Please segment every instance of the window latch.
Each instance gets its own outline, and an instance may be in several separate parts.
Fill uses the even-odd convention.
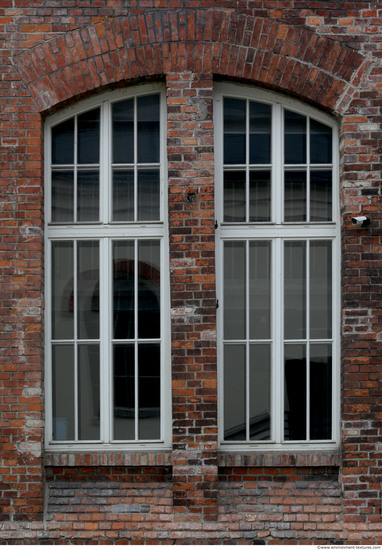
[[[219,307],[219,302],[220,301],[216,300],[216,309],[220,308]]]
[[[215,221],[215,229],[219,228],[218,227],[218,223],[216,219]]]

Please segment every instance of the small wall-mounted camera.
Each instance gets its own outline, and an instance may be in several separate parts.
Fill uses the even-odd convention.
[[[365,216],[358,216],[352,218],[352,222],[353,226],[360,228],[362,228],[367,227],[370,223],[370,218],[369,218]]]

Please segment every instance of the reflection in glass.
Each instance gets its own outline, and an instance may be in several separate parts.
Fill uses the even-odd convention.
[[[119,344],[114,346],[114,440],[135,440],[135,385],[134,344]]]
[[[263,222],[270,221],[271,217],[271,198],[270,171],[263,171],[259,172],[255,171],[250,171],[250,199],[249,210],[250,222]]]
[[[113,129],[112,133],[113,163],[124,163],[126,164],[134,162],[134,99],[128,99],[113,104],[112,107]]]
[[[100,109],[98,108],[85,112],[78,116],[78,153],[77,164],[99,164],[100,136]]]
[[[99,344],[83,344],[78,346],[78,438],[81,440],[100,440],[100,375]]]
[[[224,164],[245,164],[246,160],[246,100],[230,98],[224,98]]]
[[[140,344],[138,347],[138,370],[139,374],[138,379],[139,427],[139,439],[160,439],[160,344]]]
[[[311,171],[310,178],[310,221],[332,221],[332,171]]]
[[[224,337],[226,340],[231,339],[244,339],[246,336],[246,271],[246,242],[230,242],[228,241],[224,243]]]
[[[73,171],[52,171],[52,222],[74,222],[74,175]]]
[[[155,240],[149,241],[138,241],[138,338],[160,338],[160,242]]]
[[[285,345],[285,349],[284,362],[285,366],[284,407],[284,440],[306,440],[307,435],[306,432],[306,345],[295,344],[293,345]]]
[[[307,120],[305,116],[291,111],[285,110],[285,138],[284,142],[285,146],[285,164],[306,164],[306,126]]]
[[[137,123],[138,133],[138,163],[153,163],[159,162],[159,94],[154,95],[144,96],[137,98],[137,115],[138,119]]]
[[[74,324],[73,317],[74,313],[73,278],[74,274],[73,249],[73,242],[52,242],[52,339],[74,339]]]
[[[114,328],[113,333],[115,339],[127,339],[134,338],[134,241],[115,241],[113,244],[113,312]]]
[[[160,219],[160,184],[159,169],[144,169],[138,171],[138,221],[152,221]]]
[[[271,106],[266,104],[251,101],[249,104],[250,106],[250,134],[249,138],[250,156],[250,164],[270,164],[271,142]]]
[[[74,118],[71,118],[53,127],[52,128],[52,164],[74,164]]]
[[[83,170],[77,172],[77,221],[95,221],[99,220],[99,174],[98,170],[88,171],[81,171]]]
[[[287,171],[285,174],[285,203],[284,222],[293,222],[306,221],[307,217],[306,190],[306,172],[296,172],[298,171],[291,172]]]
[[[270,395],[270,344],[256,344],[250,346],[250,371],[249,375],[250,399],[250,440],[269,440],[271,436],[271,427],[270,423],[271,419],[270,412],[271,408]]]
[[[250,287],[249,290],[250,294],[249,298],[250,316],[250,339],[270,339],[270,328],[271,286],[270,282],[271,262],[271,243],[268,241],[254,241],[249,243],[249,283]]]
[[[79,339],[99,339],[99,241],[79,241],[77,245],[77,267],[78,271],[77,278],[77,309],[78,313],[77,327]]]
[[[332,161],[332,128],[313,119],[310,119],[310,160],[311,164],[316,164],[325,163],[330,164]]]
[[[331,241],[312,241],[310,243],[310,337],[316,339],[327,339],[332,337],[332,245]]]
[[[315,440],[331,439],[332,411],[332,363],[331,344],[312,344],[310,347],[310,439]]]
[[[295,242],[285,242],[284,255],[284,338],[288,340],[291,339],[302,339],[306,338],[306,242],[293,241]]]
[[[226,345],[224,347],[224,440],[246,440],[246,356],[245,345]]]
[[[134,170],[113,170],[113,221],[134,221]]]
[[[224,174],[224,222],[246,222],[246,193],[245,189],[246,185],[246,175],[244,171],[226,171]]]
[[[74,426],[75,422],[74,413],[74,345],[52,345],[52,386],[53,408],[53,440],[57,441],[68,440],[74,440],[75,436],[75,430]]]

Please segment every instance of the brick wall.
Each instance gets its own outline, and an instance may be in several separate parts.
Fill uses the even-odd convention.
[[[85,4],[77,0],[53,7],[48,0],[3,0],[0,7],[0,252],[0,303],[1,325],[0,376],[0,539],[28,541],[93,540],[240,542],[381,542],[381,478],[381,283],[380,278],[381,224],[380,204],[382,71],[381,66],[382,10],[377,2],[272,2],[257,0],[101,0]],[[44,302],[43,167],[43,119],[46,114],[102,90],[155,78],[166,79],[168,116],[168,180],[171,284],[173,443],[171,454],[148,454],[43,454],[43,306]],[[251,83],[291,95],[338,116],[340,131],[342,261],[341,454],[259,455],[227,455],[217,450],[216,325],[212,92],[214,79]],[[349,218],[358,213],[370,215],[372,223],[368,229],[353,229]],[[73,518],[66,515],[72,504],[80,507]],[[187,202],[188,193],[195,193],[196,202]]]

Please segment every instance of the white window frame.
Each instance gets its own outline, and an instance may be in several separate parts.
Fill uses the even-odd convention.
[[[46,277],[45,292],[46,297],[45,316],[45,385],[46,391],[45,408],[46,412],[45,447],[50,450],[63,451],[91,451],[119,450],[130,451],[147,449],[154,450],[171,449],[172,434],[171,427],[171,374],[170,317],[169,255],[167,202],[167,157],[166,153],[167,115],[165,88],[163,83],[150,83],[103,93],[89,99],[83,100],[47,118],[45,125],[45,268]],[[113,403],[113,382],[111,330],[112,308],[112,265],[111,260],[112,242],[116,240],[140,240],[159,240],[161,244],[161,276],[160,281],[161,303],[161,388],[160,392],[161,406],[161,440],[149,441],[140,440],[127,442],[112,441]],[[101,388],[100,405],[101,409],[100,432],[100,441],[93,442],[81,441],[76,442],[53,441],[52,363],[51,350],[51,279],[51,242],[65,240],[100,240],[100,289],[104,289],[103,296],[100,300],[100,384]],[[111,176],[111,103],[118,101],[153,94],[160,94],[160,157],[158,165],[160,169],[160,222],[111,222],[112,195]],[[98,222],[51,223],[51,128],[67,119],[100,106],[100,218]]]
[[[218,348],[218,420],[219,448],[228,452],[249,450],[286,452],[332,450],[338,448],[340,432],[340,242],[339,185],[339,152],[338,129],[335,120],[317,109],[276,93],[241,84],[216,83],[214,89],[215,167],[215,201],[216,217],[218,225],[216,233],[216,250],[217,294],[219,306],[217,313]],[[281,307],[283,303],[283,240],[301,240],[305,241],[310,240],[332,240],[333,292],[332,319],[333,358],[332,375],[332,439],[328,441],[299,442],[282,440],[284,403],[283,378],[283,316]],[[224,310],[223,289],[223,245],[226,240],[240,241],[253,240],[272,241],[272,272],[277,274],[277,280],[271,280],[271,332],[274,336],[274,344],[273,353],[276,359],[271,359],[271,431],[273,438],[267,441],[224,441],[224,383],[223,360],[223,314]],[[223,97],[229,97],[257,101],[272,105],[271,164],[272,168],[271,191],[271,222],[262,222],[224,223],[223,212]],[[284,121],[283,112],[284,108],[312,118],[333,128],[333,182],[332,193],[333,222],[283,222],[284,186],[283,173],[284,163]],[[309,148],[306,155],[309,162]],[[319,165],[323,168],[328,165]]]

